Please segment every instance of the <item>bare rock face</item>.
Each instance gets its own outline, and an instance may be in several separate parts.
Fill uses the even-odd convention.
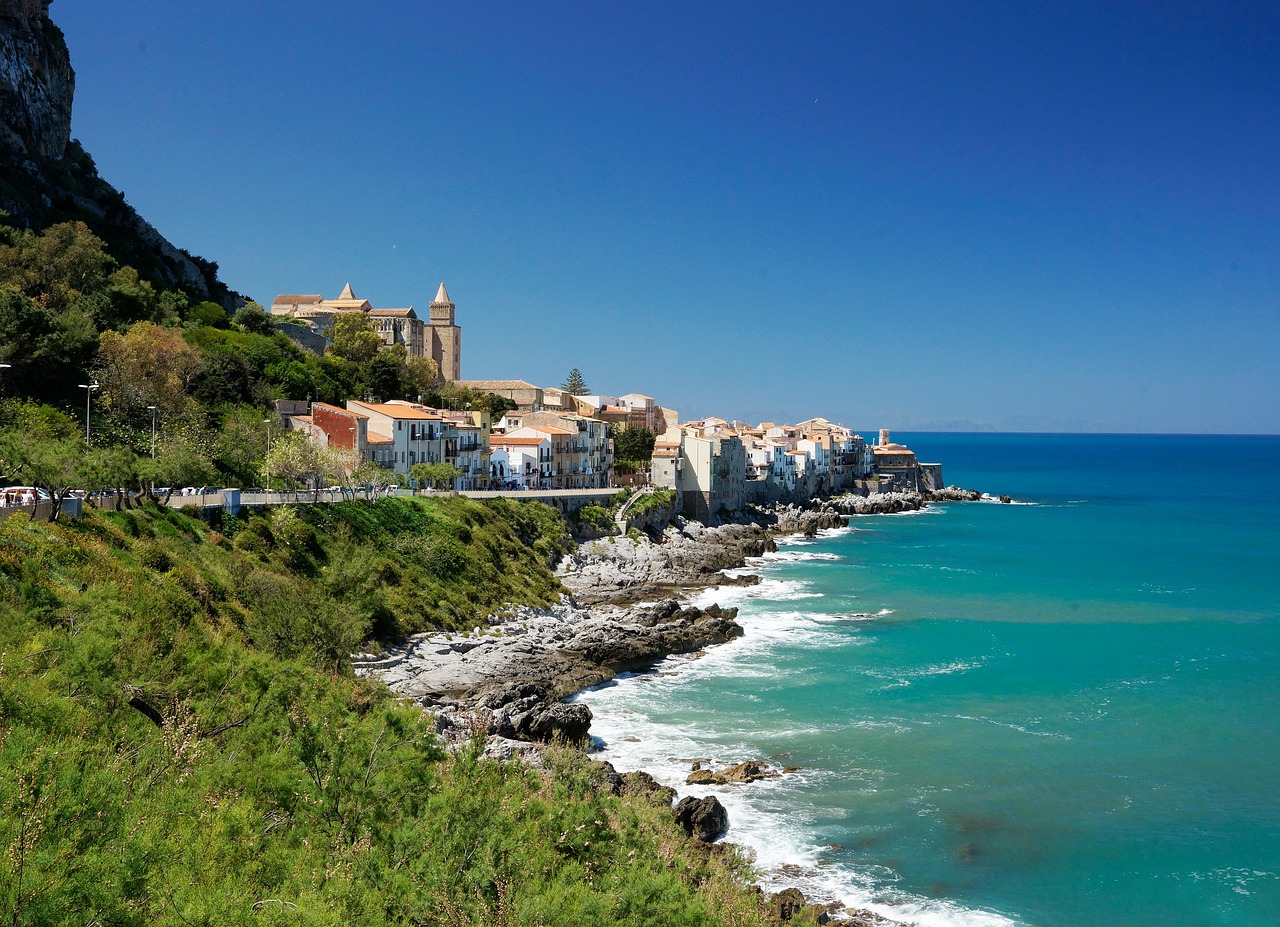
[[[71,116],[75,79],[63,33],[48,17],[49,0],[0,0],[0,144],[28,157],[55,160],[62,157],[70,137]]]

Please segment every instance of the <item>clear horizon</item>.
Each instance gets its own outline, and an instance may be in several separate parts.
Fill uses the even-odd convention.
[[[346,282],[376,306],[427,306],[442,279],[459,309],[465,378],[520,378],[551,387],[577,366],[597,393],[644,392],[688,418],[878,422],[896,431],[1241,434],[1280,433],[1280,43],[1280,11],[1267,4],[1083,3],[1066,9],[874,3],[850,7],[660,4],[631,9],[572,2],[517,9],[489,3],[434,8],[397,0],[363,12],[331,1],[205,4],[149,0],[124,6],[54,3],[49,13],[66,34],[78,80],[72,128],[108,180],[175,245],[218,262],[226,284],[267,305],[278,292],[338,292]]]

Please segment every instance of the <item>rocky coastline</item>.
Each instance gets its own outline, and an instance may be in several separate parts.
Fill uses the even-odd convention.
[[[548,609],[514,608],[490,618],[490,626],[465,635],[422,633],[383,653],[355,655],[356,673],[375,677],[434,715],[438,732],[447,743],[460,744],[479,734],[487,737],[486,753],[496,758],[538,763],[542,745],[557,739],[587,744],[592,716],[588,705],[563,700],[624,673],[648,670],[670,655],[697,652],[743,635],[736,609],[682,604],[679,598],[714,585],[759,582],[758,575],[726,576],[724,571],[741,569],[752,558],[777,550],[775,536],[814,535],[822,529],[845,527],[849,515],[917,511],[933,501],[979,500],[981,493],[951,488],[935,494],[891,493],[817,500],[812,506],[780,505],[754,510],[748,521],[710,526],[678,517],[660,533],[592,539],[560,561],[556,573],[568,592],[561,604]],[[710,845],[727,831],[728,819],[715,797],[681,799],[672,812],[691,839]],[[695,763],[688,784],[745,783],[790,773],[756,760],[716,770]],[[620,775],[606,763],[604,776],[614,794],[638,794],[671,806],[676,794],[641,771]],[[822,922],[840,906],[811,907],[796,889],[788,889],[769,899],[781,922],[807,910]],[[841,922],[868,925],[889,924],[869,912],[840,911]]]

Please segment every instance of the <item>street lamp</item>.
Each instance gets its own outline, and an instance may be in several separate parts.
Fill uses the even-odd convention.
[[[151,458],[154,459],[156,455],[156,422],[157,408],[154,404],[147,407],[151,412],[152,423],[151,450]]]
[[[79,384],[79,387],[86,389],[85,437],[86,444],[89,444],[90,438],[90,409],[92,392],[100,388],[100,384],[95,380],[89,384]]]

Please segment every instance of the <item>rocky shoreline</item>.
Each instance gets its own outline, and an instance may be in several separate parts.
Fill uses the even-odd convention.
[[[353,660],[357,674],[376,677],[435,716],[437,730],[447,743],[460,743],[485,734],[488,755],[537,763],[541,745],[557,739],[587,744],[592,713],[587,705],[563,700],[622,673],[648,670],[670,655],[696,652],[743,635],[736,609],[682,605],[678,597],[715,585],[758,582],[759,576],[726,577],[724,571],[742,568],[748,559],[776,550],[775,535],[815,535],[819,530],[846,526],[847,516],[920,510],[930,502],[980,499],[981,493],[951,488],[935,494],[901,493],[834,497],[807,508],[787,504],[753,511],[750,521],[710,527],[678,517],[661,534],[589,540],[558,564],[557,576],[568,591],[565,601],[551,609],[514,608],[490,619],[490,626],[467,635],[421,634],[382,654],[357,655]],[[672,811],[690,838],[709,844],[727,831],[728,819],[717,799],[685,797]],[[787,773],[752,760],[719,771],[694,766],[688,784],[744,783]],[[676,794],[641,771],[622,775],[602,763],[614,794],[642,793],[669,806]],[[796,889],[788,889],[770,898],[780,921],[810,910],[822,921],[839,906],[809,907]],[[840,911],[841,921],[869,926],[890,923],[868,912]]]

